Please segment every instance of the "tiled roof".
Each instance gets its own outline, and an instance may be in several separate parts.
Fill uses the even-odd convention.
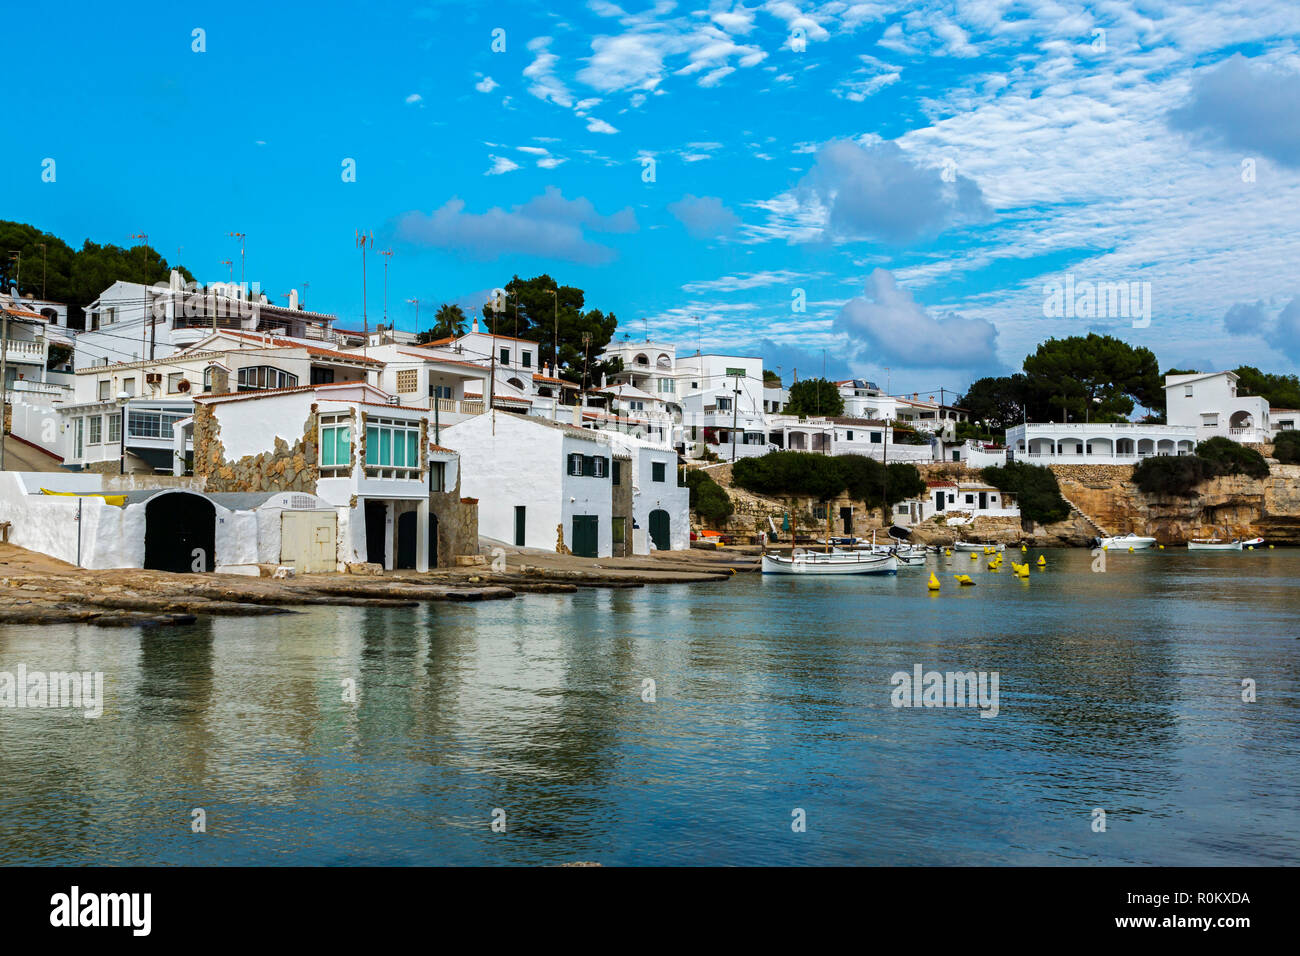
[[[269,342],[266,336],[253,333],[222,329],[219,333],[257,342],[267,349],[301,348],[306,350],[309,355],[332,358],[372,365],[384,365],[382,361],[350,353],[308,344],[296,339],[285,337],[272,337]]]

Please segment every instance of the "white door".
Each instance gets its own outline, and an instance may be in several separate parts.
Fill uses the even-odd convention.
[[[312,573],[331,572],[336,569],[336,533],[337,517],[335,513],[316,511],[283,511],[282,518],[281,564],[291,564],[300,573]]]

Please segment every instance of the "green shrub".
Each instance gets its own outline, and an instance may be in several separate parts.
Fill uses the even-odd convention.
[[[1243,474],[1256,479],[1264,478],[1269,475],[1269,468],[1266,461],[1258,451],[1244,446],[1225,437],[1214,437],[1197,445],[1195,455],[1211,465],[1210,476]]]
[[[1274,457],[1282,464],[1300,464],[1300,430],[1281,431],[1274,440]]]
[[[1013,461],[1004,466],[990,466],[981,470],[983,480],[1004,492],[1014,494],[1022,517],[1040,524],[1050,524],[1064,520],[1070,513],[1069,506],[1061,495],[1055,475],[1048,467]]]
[[[869,506],[880,505],[883,497],[889,504],[924,493],[925,486],[915,465],[896,463],[886,466],[874,459],[858,455],[829,456],[817,453],[778,451],[759,457],[741,459],[733,465],[732,478],[737,487],[763,495],[810,497],[824,501],[842,493]]]
[[[1144,459],[1135,467],[1132,479],[1140,491],[1145,494],[1164,494],[1182,497],[1195,496],[1197,484],[1213,476],[1205,461],[1196,455],[1184,456],[1155,456]]]
[[[734,505],[726,491],[706,472],[700,469],[690,469],[686,471],[685,482],[689,490],[689,507],[702,518],[716,524],[726,520],[734,513]]]

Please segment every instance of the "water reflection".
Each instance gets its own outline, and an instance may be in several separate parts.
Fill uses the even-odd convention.
[[[976,575],[979,587],[928,595],[919,572],[858,582],[741,577],[725,584],[525,596],[513,601],[413,608],[312,608],[297,614],[210,620],[180,629],[9,628],[0,633],[0,669],[103,670],[109,699],[98,721],[64,711],[0,710],[0,861],[7,863],[531,863],[593,858],[608,863],[1295,863],[1300,846],[1293,796],[1297,767],[1297,553],[1110,555],[1106,574],[1091,574],[1087,552],[1055,552],[1027,584],[973,562],[938,561],[936,573]],[[889,675],[919,663],[927,670],[980,670],[1000,673],[1000,716],[986,721],[974,709],[893,709]],[[1090,832],[1092,808],[1107,809],[1108,833]],[[1259,701],[1242,703],[1241,679],[1257,681]],[[208,833],[191,832],[191,810],[207,811]],[[793,809],[807,813],[808,832],[790,831]],[[498,807],[507,815],[504,834],[489,826]]]

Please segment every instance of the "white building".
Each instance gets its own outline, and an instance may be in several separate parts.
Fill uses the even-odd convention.
[[[664,444],[648,442],[628,435],[611,432],[603,436],[618,455],[626,455],[631,462],[630,479],[633,483],[633,554],[645,554],[652,548],[659,550],[682,550],[690,548],[689,489],[678,481],[677,452]]]
[[[1008,428],[1006,433],[1007,459],[1039,464],[1133,464],[1144,458],[1159,455],[1184,455],[1193,453],[1197,439],[1197,427],[1190,425],[1161,425],[1126,422],[1116,423],[1073,423],[1066,424],[1046,423],[1027,423]]]
[[[179,447],[172,429],[189,429],[194,398],[199,395],[291,388],[317,384],[362,382],[379,377],[382,361],[328,348],[316,342],[225,329],[205,334],[195,342],[154,361],[81,366],[74,376],[74,394],[59,407],[67,434],[65,465],[89,469],[109,462],[117,470],[184,474],[191,443]],[[127,424],[125,449],[121,443],[123,414]],[[174,457],[173,449],[182,450],[182,457]]]
[[[1001,517],[1020,518],[1020,511],[1014,495],[982,482],[959,482],[935,480],[926,482],[927,492],[925,496],[896,503],[893,509],[893,522],[901,527],[909,527],[939,515],[944,516],[949,525],[970,524],[976,517]]]
[[[262,487],[302,489],[326,501],[335,513],[322,516],[309,534],[335,543],[330,552],[339,571],[349,564],[372,562],[387,568],[427,570],[435,528],[430,519],[431,459],[428,409],[398,405],[393,397],[376,387],[358,382],[270,391],[200,396],[195,399],[195,475],[207,478],[207,490],[254,491]],[[447,476],[444,463],[439,483],[454,487],[456,475]]]
[[[442,444],[460,453],[463,471],[462,493],[479,500],[479,533],[517,546],[556,551],[561,544],[577,556],[611,557],[613,505],[612,460],[614,451],[609,435],[535,417],[494,410],[443,429]]]
[[[75,369],[96,365],[162,359],[218,330],[270,333],[329,346],[336,345],[333,329],[334,315],[304,311],[299,305],[296,289],[289,293],[287,306],[272,305],[264,294],[249,294],[248,290],[234,283],[211,283],[202,288],[186,283],[179,272],[173,271],[167,286],[152,286],[130,282],[116,281],[85,309],[85,329],[76,336]]]
[[[49,318],[36,311],[28,300],[13,300],[0,292],[0,312],[7,326],[7,333],[3,343],[5,365],[4,390],[11,389],[16,381],[44,383],[47,377],[46,371],[49,355],[50,337],[48,333]]]
[[[1237,385],[1238,377],[1233,371],[1224,372],[1169,375],[1165,377],[1166,419],[1170,425],[1195,427],[1198,442],[1213,437],[1225,437],[1241,443],[1269,442],[1272,433],[1269,402],[1261,396],[1238,396]]]
[[[683,434],[686,457],[699,458],[707,451],[723,458],[757,456],[772,450],[768,439],[765,406],[767,399],[761,358],[713,354],[696,354],[676,359],[678,393],[683,413]]]

